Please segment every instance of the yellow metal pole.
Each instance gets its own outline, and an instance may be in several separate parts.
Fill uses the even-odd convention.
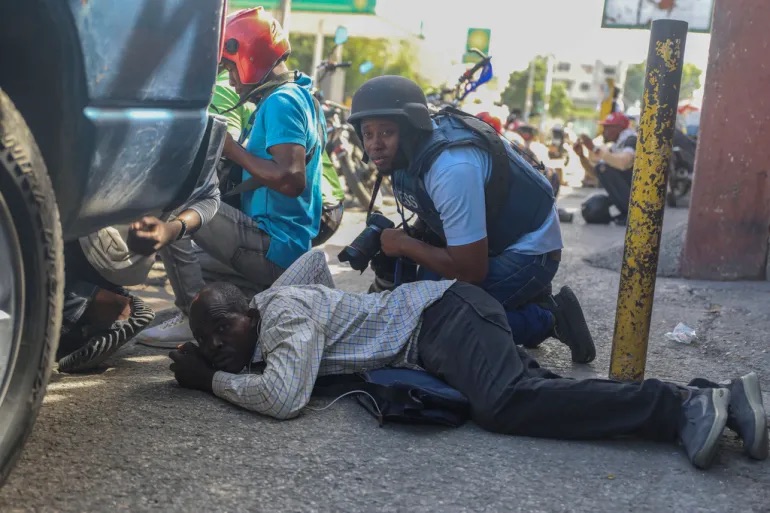
[[[610,378],[626,381],[639,381],[644,378],[650,322],[652,312],[665,200],[668,165],[671,152],[682,70],[682,63],[688,26],[686,22],[671,20],[657,20],[652,22],[641,117],[639,124],[623,262],[621,272],[610,366]]]

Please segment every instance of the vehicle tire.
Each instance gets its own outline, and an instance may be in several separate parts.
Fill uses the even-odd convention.
[[[362,184],[357,175],[355,166],[350,156],[346,156],[340,160],[340,168],[343,174],[348,189],[363,208],[368,208],[371,201],[371,192]]]
[[[0,89],[0,270],[0,363],[0,486],[5,481],[31,430],[42,402],[59,339],[62,315],[64,275],[62,234],[56,200],[44,161],[31,132],[22,117],[6,94]]]

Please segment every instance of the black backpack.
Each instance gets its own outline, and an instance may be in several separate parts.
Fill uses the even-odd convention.
[[[358,402],[383,425],[387,421],[416,424],[430,424],[457,427],[463,424],[470,416],[470,404],[465,396],[441,380],[422,370],[388,367],[351,375],[335,375],[319,377],[316,382],[313,395],[323,397],[338,397],[348,394],[355,394]]]
[[[585,200],[581,205],[581,213],[587,224],[607,224],[611,222],[612,218],[610,211],[612,203],[608,195],[603,193],[594,193]]]

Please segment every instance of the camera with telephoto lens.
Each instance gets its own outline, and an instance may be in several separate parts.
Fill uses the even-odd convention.
[[[389,219],[379,212],[372,212],[367,219],[367,226],[354,240],[351,244],[347,246],[339,253],[338,257],[341,262],[349,262],[353,269],[362,272],[366,269],[373,257],[380,252],[381,246],[380,238],[383,230],[395,227],[395,224]]]

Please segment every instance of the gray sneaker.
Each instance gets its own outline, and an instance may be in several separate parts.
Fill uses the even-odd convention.
[[[718,451],[718,441],[727,422],[730,399],[730,391],[726,388],[712,388],[708,389],[693,389],[689,398],[684,401],[682,407],[682,416],[679,437],[687,455],[693,465],[702,469],[707,469],[713,462]]]
[[[753,459],[762,460],[768,458],[768,436],[766,415],[762,400],[762,395],[757,376],[754,371],[740,378],[730,381],[727,385],[731,395],[726,426],[738,433],[744,444],[744,453]]]

